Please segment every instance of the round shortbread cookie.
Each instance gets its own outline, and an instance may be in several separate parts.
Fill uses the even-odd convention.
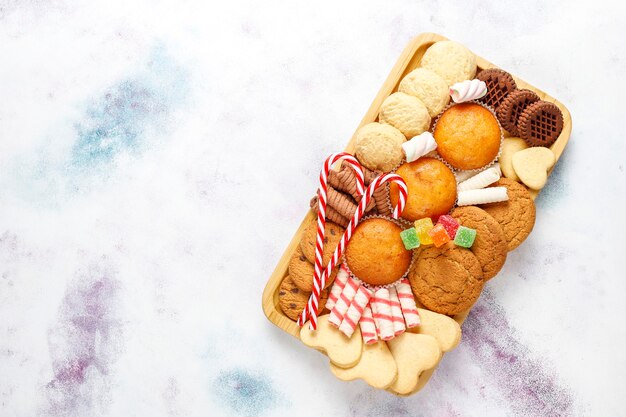
[[[314,272],[314,265],[307,260],[299,246],[298,245],[290,260],[288,268],[290,276],[297,287],[304,291],[312,291]],[[335,268],[332,272],[324,287],[327,288],[332,284],[336,276],[337,268]]]
[[[439,41],[430,46],[422,58],[421,63],[422,67],[432,70],[443,78],[449,86],[462,81],[474,78],[477,67],[475,55],[465,47],[457,42],[449,41]]]
[[[454,315],[469,309],[479,297],[484,283],[482,269],[480,263],[474,254],[469,250],[455,246],[454,242],[450,242],[439,248],[432,246],[420,250],[414,265],[409,273],[409,279],[414,294],[419,302],[430,310],[447,315]]]
[[[515,181],[506,178],[502,178],[490,186],[495,187],[507,187],[508,201],[501,202],[482,205],[480,207],[489,214],[499,223],[503,230],[507,241],[509,251],[513,250],[521,244],[529,235],[535,223],[536,213],[535,205],[528,190],[522,185]]]
[[[358,130],[355,139],[355,155],[362,165],[371,170],[378,171],[388,172],[400,163],[404,157],[402,146],[406,139],[402,133],[394,127],[388,124],[378,123],[374,122],[365,125]]]
[[[405,76],[400,83],[398,91],[416,97],[422,101],[427,108],[431,118],[433,118],[441,112],[449,102],[450,98],[448,85],[444,79],[436,73],[426,68],[417,68]]]
[[[483,271],[484,279],[488,280],[494,277],[502,268],[506,260],[508,249],[507,241],[501,226],[496,220],[485,211],[475,206],[467,206],[454,209],[451,214],[461,225],[477,230],[475,241],[470,249],[474,254],[480,263]]]
[[[393,126],[402,132],[405,137],[410,139],[424,132],[430,127],[431,119],[428,109],[425,105],[419,98],[400,92],[396,92],[387,97],[380,108],[379,121]]]

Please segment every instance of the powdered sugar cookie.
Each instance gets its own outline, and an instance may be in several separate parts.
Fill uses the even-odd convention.
[[[400,83],[397,91],[416,97],[422,101],[427,108],[431,119],[441,112],[448,103],[450,98],[448,89],[448,85],[444,79],[436,73],[426,68],[417,68],[405,76]]]
[[[457,42],[449,41],[439,41],[430,46],[422,58],[421,63],[422,67],[432,70],[443,78],[449,86],[461,81],[474,78],[477,67],[475,55],[465,47]]]

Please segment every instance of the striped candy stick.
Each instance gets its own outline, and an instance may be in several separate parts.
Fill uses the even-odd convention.
[[[339,298],[349,278],[349,273],[347,269],[344,265],[341,265],[339,272],[337,274],[329,295],[327,302],[325,306],[331,312]]]
[[[349,240],[364,214],[366,208],[373,197],[374,192],[385,183],[392,182],[397,184],[399,192],[398,202],[393,211],[392,216],[397,219],[402,213],[406,204],[406,200],[408,193],[406,184],[402,178],[396,174],[389,173],[378,176],[368,187],[365,191],[364,196],[359,203],[356,211],[338,244],[329,263],[320,278],[320,282],[319,287],[322,288],[342,255]],[[316,330],[319,299],[319,291],[317,294],[313,291],[305,308],[298,320],[298,325],[302,327],[309,317],[311,329]],[[317,285],[314,281],[314,290]]]
[[[421,323],[419,315],[408,278],[404,278],[396,286],[397,292],[407,329],[414,327]]]
[[[364,309],[361,319],[360,318],[359,323],[364,344],[370,344],[378,342],[378,337],[375,323],[373,318],[371,309],[369,305]]]
[[[391,308],[391,312],[393,323],[394,335],[397,336],[404,332],[406,329],[404,318],[402,314],[401,307],[398,297],[397,291],[395,286],[391,286],[389,289],[390,302]]]
[[[387,288],[380,288],[375,293],[372,299],[373,315],[380,337],[384,341],[390,340],[395,336],[389,291]]]
[[[326,215],[328,183],[328,175],[333,165],[337,162],[342,160],[355,171],[357,193],[364,194],[364,176],[363,169],[355,157],[345,152],[341,152],[330,155],[324,162],[319,179],[318,200],[317,228],[314,273],[312,294],[307,304],[298,321],[299,326],[303,326],[308,316],[311,318],[311,325],[314,330],[317,326],[317,313],[319,309],[319,301],[321,292],[324,287],[327,277],[322,282],[323,254],[325,225],[326,221]]]
[[[330,313],[328,322],[338,328],[341,324],[361,285],[361,284],[351,277],[349,277],[344,288],[333,308]]]
[[[355,330],[363,313],[365,308],[368,304],[370,299],[374,292],[362,285],[361,285],[357,291],[353,300],[344,316],[339,328],[349,339]]]

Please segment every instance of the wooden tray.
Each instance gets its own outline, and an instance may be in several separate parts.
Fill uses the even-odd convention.
[[[423,33],[412,40],[403,51],[361,122],[356,130],[366,124],[377,121],[380,106],[389,95],[396,91],[399,84],[403,77],[414,69],[418,67],[424,52],[435,42],[448,39],[440,35],[432,33]],[[296,323],[283,314],[279,306],[278,292],[281,281],[287,275],[289,261],[298,244],[308,224],[315,219],[315,215],[310,209],[304,218],[269,279],[262,296],[262,304],[264,312],[268,319],[277,326],[295,337],[299,339],[299,328]],[[572,126],[570,113],[562,103],[542,91],[513,75],[518,87],[531,90],[537,93],[541,99],[556,104],[563,113],[564,121],[563,129],[558,139],[551,147],[556,157],[557,162],[569,140]],[[476,55],[478,69],[497,68],[499,67]],[[344,150],[354,154],[355,133]],[[434,369],[423,374],[420,380],[420,387],[425,384]],[[454,317],[461,325],[469,312],[469,310]],[[533,200],[539,193],[530,189]],[[311,190],[312,195],[316,190]]]

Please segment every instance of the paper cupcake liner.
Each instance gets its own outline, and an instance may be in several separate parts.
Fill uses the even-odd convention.
[[[503,128],[493,108],[485,104],[475,100],[462,103],[451,103],[442,110],[437,116],[432,126],[431,131],[433,135],[437,124],[441,116],[450,108],[457,105],[470,103],[478,105],[490,111],[497,123],[500,129],[500,145],[497,154],[492,161],[485,165],[481,167],[475,169],[467,170],[463,170],[452,167],[441,155],[437,152],[438,159],[445,163],[453,172],[457,172],[464,171],[473,172],[477,173],[492,166],[493,164],[497,162],[501,154],[503,141],[504,139]]]
[[[345,252],[342,256],[342,264],[345,265],[346,269],[351,277],[361,284],[362,284],[369,289],[373,290],[374,292],[382,288],[389,288],[396,285],[403,279],[407,277],[415,261],[416,257],[416,250],[411,250],[412,254],[410,263],[403,275],[395,281],[389,284],[384,285],[376,286],[369,284],[362,280],[351,271],[345,257]],[[370,219],[377,218],[387,220],[392,222],[399,226],[404,230],[410,227],[408,221],[403,219],[394,219],[390,217],[379,215],[371,215],[365,217],[361,219],[359,223],[363,222]]]

